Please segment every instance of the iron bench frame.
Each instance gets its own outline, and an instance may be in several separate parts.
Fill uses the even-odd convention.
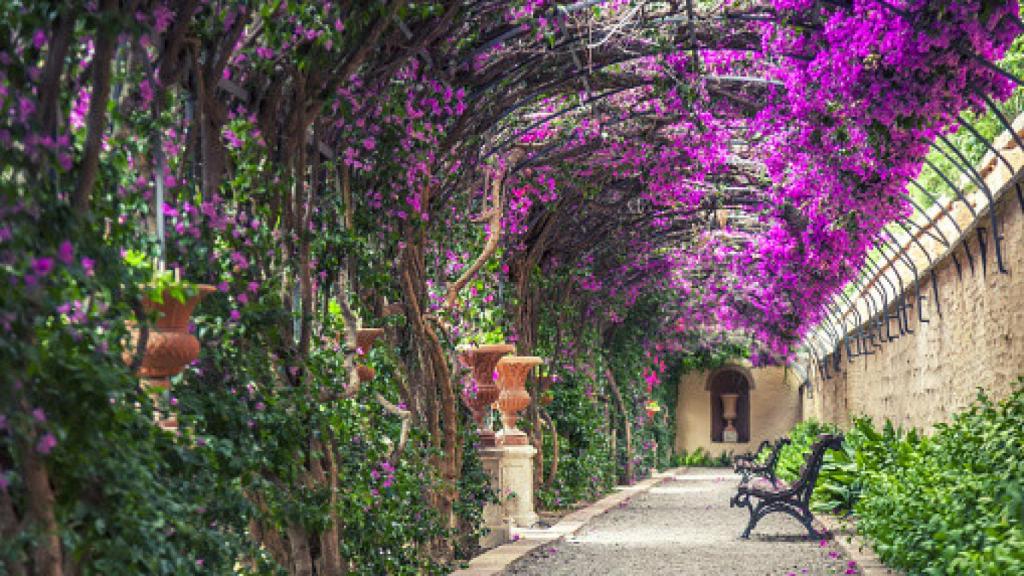
[[[792,442],[788,437],[782,437],[776,441],[769,455],[764,464],[757,464],[755,460],[758,454],[766,447],[772,444],[767,440],[763,441],[755,453],[734,457],[734,472],[741,475],[743,484],[749,482],[753,476],[759,476],[766,477],[774,483],[777,479],[775,473],[775,469],[782,450],[784,446]]]
[[[813,445],[805,457],[805,462],[796,481],[789,485],[774,489],[763,489],[752,484],[740,484],[736,495],[730,500],[730,507],[746,507],[750,514],[750,520],[741,537],[747,539],[759,520],[771,513],[779,512],[787,514],[796,519],[805,527],[811,538],[822,538],[826,536],[813,528],[814,517],[810,510],[810,501],[827,451],[840,449],[843,441],[842,434],[834,435],[822,434]],[[776,486],[776,480],[771,480],[772,485]],[[752,498],[756,500],[756,504],[752,502]]]

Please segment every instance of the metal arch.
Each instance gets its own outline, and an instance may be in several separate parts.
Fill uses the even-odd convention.
[[[937,225],[926,227],[910,218],[906,218],[902,220],[908,222],[923,233],[928,235],[948,249],[950,247],[950,243],[948,239],[942,231]],[[926,210],[922,207],[908,194],[906,198],[915,210],[923,216],[930,224],[932,219],[928,215]]]
[[[898,296],[899,292],[890,278],[882,273],[882,268],[871,259],[870,254],[866,254],[864,264],[874,275],[873,280],[877,286],[882,282],[887,283],[892,290],[894,295],[892,301],[889,300],[887,292],[880,285],[880,291],[882,295],[882,311],[879,318],[885,327],[885,340],[890,342],[900,338],[901,332],[894,336],[891,329],[891,318],[888,311],[891,302],[895,305],[898,300]]]
[[[967,167],[974,176],[976,182],[988,201],[990,222],[992,229],[992,236],[994,244],[998,271],[1003,274],[1008,273],[1004,265],[1001,244],[1002,238],[999,232],[999,226],[993,192],[986,182],[984,178],[962,153],[959,149],[954,146],[940,133],[939,139],[950,148]],[[982,259],[983,273],[986,266],[983,238],[984,234],[981,228],[977,228],[978,238],[982,251]]]
[[[958,121],[972,133],[976,140],[982,142],[1007,168],[1011,174],[1011,180],[1016,179],[1017,173],[1014,167],[993,144],[988,139],[984,137],[968,122],[964,120],[962,116],[958,116]],[[1024,212],[1024,195],[1019,184],[1015,182],[1014,184],[1017,195],[1019,206],[1022,212]],[[1015,137],[1015,142],[1020,142],[1020,137],[1011,129],[1007,130]]]
[[[888,240],[884,240],[884,244],[894,252],[894,255],[909,266],[913,272],[914,278],[913,288],[919,317],[922,298],[920,290],[920,280],[918,271],[916,265],[907,253],[897,244],[894,248]],[[910,322],[906,312],[907,304],[902,309],[903,322],[908,333],[914,333],[910,326]],[[898,270],[895,265],[895,261],[893,261],[893,270],[898,274]],[[882,232],[887,236],[892,236],[886,231]],[[902,298],[906,301],[905,293]]]
[[[932,285],[934,302],[938,313],[941,319],[941,312],[935,267],[935,263],[929,251],[921,243],[917,235],[913,234],[905,224],[908,221],[912,221],[908,218],[904,218],[895,221],[918,247],[921,250],[928,262],[928,267]],[[922,302],[923,298],[919,293],[918,300],[918,319],[920,323],[926,323],[930,321],[924,318]]]
[[[861,327],[863,323],[861,316],[857,308],[846,294],[841,289],[838,294],[847,304],[853,313],[855,320],[855,324],[853,330],[857,332],[856,337],[856,354],[852,354],[847,340],[847,350],[848,360],[851,361],[855,357],[867,353],[862,351],[862,332]]]
[[[989,139],[980,134],[976,128],[971,123],[964,119],[962,115],[957,116],[958,123],[967,129],[974,137],[978,141],[984,144],[1006,167],[1011,173],[1011,175],[1016,175],[1016,171],[1014,167],[1005,157],[993,144]]]
[[[867,324],[872,326],[871,332],[866,334],[865,338],[869,341],[871,346],[880,346],[874,340],[875,336],[874,327],[877,323],[874,319],[878,313],[877,311],[878,307],[874,297],[874,293],[875,287],[866,290],[861,284],[861,279],[862,275],[858,274],[849,284],[860,293],[856,297],[865,302],[867,306],[868,320],[862,324]],[[840,294],[850,302],[850,300],[842,290]],[[880,331],[878,335],[881,339]]]
[[[879,342],[886,341],[891,341],[895,339],[892,335],[885,315],[889,305],[889,300],[886,291],[881,282],[867,279],[866,273],[864,286],[861,289],[862,294],[865,290],[869,293],[874,291],[878,291],[881,300],[880,304],[876,303],[878,311],[874,317],[878,319],[874,322]],[[866,269],[874,272],[874,276],[877,277],[877,273],[869,260],[865,259],[864,266]],[[885,335],[882,334],[883,321],[885,326]]]
[[[966,199],[958,186],[954,185],[946,173],[939,168],[929,159],[925,158],[924,162],[928,166],[941,178],[954,193],[958,199],[964,203],[974,219],[977,215],[974,209]]]
[[[998,106],[987,95],[982,94],[987,106],[995,115],[1005,130],[1009,132],[1019,149],[1024,150],[1024,140],[1012,126]],[[1019,204],[1022,212],[1024,212],[1024,194],[1018,181],[1015,186]],[[1016,174],[1011,167],[1011,173]]]
[[[930,199],[935,204],[939,206],[942,214],[952,223],[960,238],[964,238],[964,244],[965,252],[973,275],[974,269],[974,261],[965,236],[963,230],[952,215],[950,210],[943,206],[938,198],[914,180],[908,181],[917,188],[922,193]],[[951,254],[958,273],[958,277],[962,279],[962,268],[959,260],[956,255],[952,250],[952,245],[950,245]]]
[[[905,295],[907,290],[903,281],[902,275],[896,265],[897,259],[901,259],[901,252],[898,246],[894,248],[885,236],[884,232],[878,236],[882,243],[878,247],[884,246],[892,251],[894,258],[886,257],[890,267],[896,275],[900,290],[897,301],[898,306],[897,313],[897,319],[899,324],[901,324],[901,333],[913,333],[909,326],[906,310],[908,306]],[[917,282],[917,277],[916,268],[912,266],[915,278],[915,285]]]

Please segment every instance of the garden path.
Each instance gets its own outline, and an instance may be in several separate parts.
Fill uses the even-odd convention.
[[[833,541],[808,540],[802,526],[787,516],[775,514],[762,519],[749,540],[738,538],[748,519],[747,511],[729,507],[728,500],[735,491],[737,478],[730,470],[691,468],[654,487],[648,492],[595,519],[573,536],[542,547],[512,564],[505,572],[505,576],[553,576],[576,575],[621,576],[631,575],[714,576],[816,576],[859,573],[841,554]]]

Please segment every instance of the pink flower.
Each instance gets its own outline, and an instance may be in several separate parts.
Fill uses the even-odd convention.
[[[48,455],[57,444],[57,440],[52,433],[48,432],[42,436],[37,443],[35,448],[37,452],[44,455]]]
[[[232,309],[229,314],[230,320],[233,321],[239,321],[241,316],[240,312],[236,309]]]
[[[32,412],[33,419],[38,422],[42,423],[47,421],[45,411],[41,408],[35,408]]]
[[[33,259],[32,265],[35,273],[41,276],[45,276],[53,270],[54,266],[54,262],[53,258],[47,257]]]
[[[63,264],[70,265],[74,263],[74,246],[70,241],[64,240],[60,245],[58,252],[58,257]]]
[[[162,33],[167,30],[174,15],[166,6],[161,4],[156,7],[152,11],[154,19],[154,28],[158,33]]]
[[[95,261],[88,257],[82,257],[80,261],[81,265],[87,276],[94,276],[94,267]]]
[[[221,292],[225,293],[229,291],[230,287],[229,283],[226,281],[221,281],[217,286],[217,290]]]

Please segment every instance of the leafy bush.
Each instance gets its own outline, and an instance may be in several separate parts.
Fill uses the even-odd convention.
[[[776,468],[776,474],[778,478],[787,481],[794,481],[799,475],[801,467],[804,463],[805,455],[820,434],[834,433],[839,430],[832,424],[820,422],[810,419],[799,423],[792,429],[789,436],[792,442],[782,448]]]
[[[731,466],[733,455],[732,451],[724,451],[717,456],[713,456],[701,447],[688,454],[684,449],[677,455],[672,458],[672,466],[710,467],[726,467]]]
[[[888,565],[915,574],[958,574],[1000,575],[1024,573],[1024,435],[1024,389],[1019,388],[1010,398],[996,405],[982,393],[967,410],[957,415],[951,423],[938,425],[934,436],[918,438],[914,433],[894,441],[893,449],[864,469],[862,494],[854,509],[859,517],[858,527]]]
[[[812,504],[816,510],[856,513],[858,531],[865,536],[886,564],[911,574],[942,575],[999,575],[1024,573],[1024,426],[1024,388],[1019,387],[1015,393],[997,405],[980,392],[976,401],[949,424],[938,424],[933,436],[921,436],[915,431],[904,432],[887,421],[879,431],[868,418],[857,419],[845,437],[843,450],[827,453]],[[830,426],[811,421],[799,424],[792,432],[793,445],[783,451],[778,470],[781,479],[793,480],[802,456],[819,432],[832,430]]]

